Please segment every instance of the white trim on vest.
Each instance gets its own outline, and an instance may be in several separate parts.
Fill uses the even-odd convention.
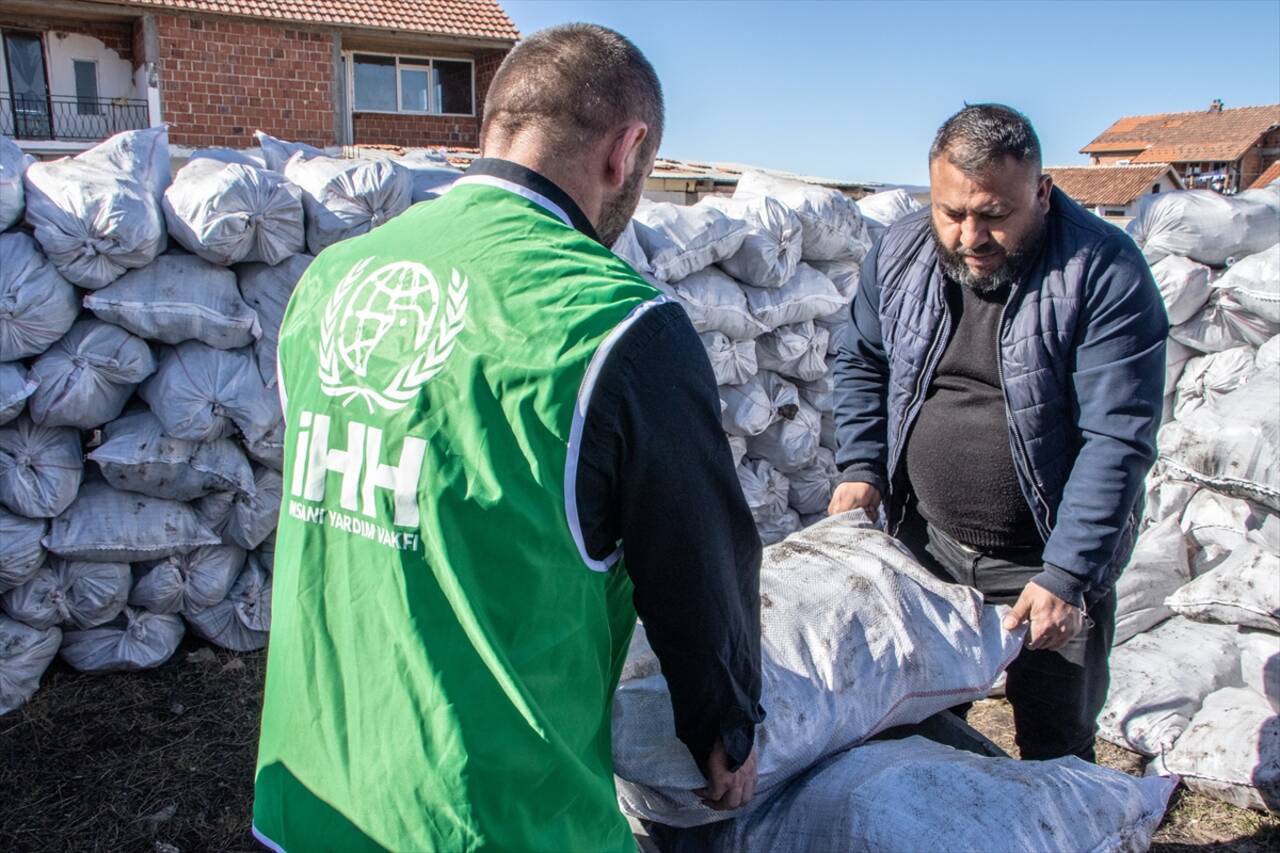
[[[570,218],[563,209],[545,196],[519,184],[504,179],[489,175],[467,175],[455,181],[454,186],[469,184],[478,184],[502,189],[527,199],[542,207],[560,219],[570,227],[574,227]]]
[[[251,823],[251,831],[256,840],[275,853],[286,853],[285,849],[274,842],[258,829],[255,824]]]
[[[603,560],[595,560],[587,552],[581,527],[576,489],[582,435],[586,417],[597,379],[609,354],[620,339],[643,314],[653,307],[672,301],[669,297],[661,295],[635,307],[609,334],[594,353],[582,382],[574,409],[565,470],[565,507],[570,531],[582,559],[591,570],[601,572],[609,571],[623,555],[623,546],[619,546]]]

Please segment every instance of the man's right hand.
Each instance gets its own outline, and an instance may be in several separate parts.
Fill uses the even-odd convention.
[[[878,519],[879,507],[881,503],[881,495],[875,487],[869,484],[860,482],[847,482],[839,484],[834,491],[828,510],[828,515],[834,515],[857,509],[863,509],[874,524]]]
[[[754,746],[746,761],[735,771],[728,770],[728,759],[722,742],[718,739],[707,762],[709,778],[707,787],[694,790],[694,794],[700,797],[705,805],[715,810],[729,810],[736,809],[748,803],[754,795],[757,783],[757,765],[756,750]]]

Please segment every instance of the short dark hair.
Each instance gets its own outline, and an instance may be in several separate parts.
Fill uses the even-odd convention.
[[[941,155],[967,175],[979,173],[1006,156],[1019,162],[1033,165],[1038,175],[1042,165],[1040,142],[1030,122],[1020,111],[1001,104],[988,103],[969,105],[946,120],[937,132],[929,153],[930,164]]]
[[[593,24],[575,23],[544,29],[519,42],[503,61],[493,80],[486,99],[481,130],[482,139],[493,133],[512,135],[533,127],[565,147],[583,147],[604,133],[630,120],[641,120],[648,126],[649,134],[645,149],[651,152],[663,136],[664,106],[661,84],[651,64],[631,41],[613,30]]]

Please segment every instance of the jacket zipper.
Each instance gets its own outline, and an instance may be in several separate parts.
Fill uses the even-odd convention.
[[[1008,305],[1014,295],[1012,291],[1001,311],[999,333],[997,344],[997,369],[1006,411],[1006,419],[1013,437],[1017,460],[1020,464],[1021,472],[1029,484],[1034,495],[1039,502],[1044,516],[1043,521],[1037,513],[1036,518],[1043,537],[1047,540],[1050,534],[1052,520],[1049,505],[1035,476],[1019,430],[1011,411],[1003,368],[1004,356],[1002,342]]]

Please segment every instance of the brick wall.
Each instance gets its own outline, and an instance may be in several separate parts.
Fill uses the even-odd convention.
[[[373,145],[384,144],[411,147],[446,145],[457,147],[478,147],[479,119],[474,117],[438,116],[415,114],[369,113],[355,112],[353,116],[353,132],[355,144]]]
[[[84,21],[74,22],[65,20],[34,18],[28,15],[14,15],[0,14],[0,28],[11,28],[25,30],[35,30],[86,35],[97,39],[123,59],[131,61],[135,59],[133,36],[133,25],[127,21],[118,22],[106,21]]]
[[[476,64],[476,85],[477,89],[476,106],[477,118],[482,118],[486,96],[496,73],[501,63],[509,51],[504,49],[478,51],[475,58]]]
[[[1240,188],[1245,189],[1258,179],[1266,168],[1278,158],[1274,153],[1268,154],[1263,153],[1264,149],[1270,151],[1280,147],[1280,129],[1266,134],[1252,147],[1248,150],[1241,160],[1240,167],[1241,179]]]
[[[252,133],[259,128],[278,137],[323,146],[336,141],[331,96],[332,62],[332,38],[329,34],[252,21],[157,15],[159,72],[164,118],[170,125],[170,140],[175,145],[244,147],[253,144]]]

